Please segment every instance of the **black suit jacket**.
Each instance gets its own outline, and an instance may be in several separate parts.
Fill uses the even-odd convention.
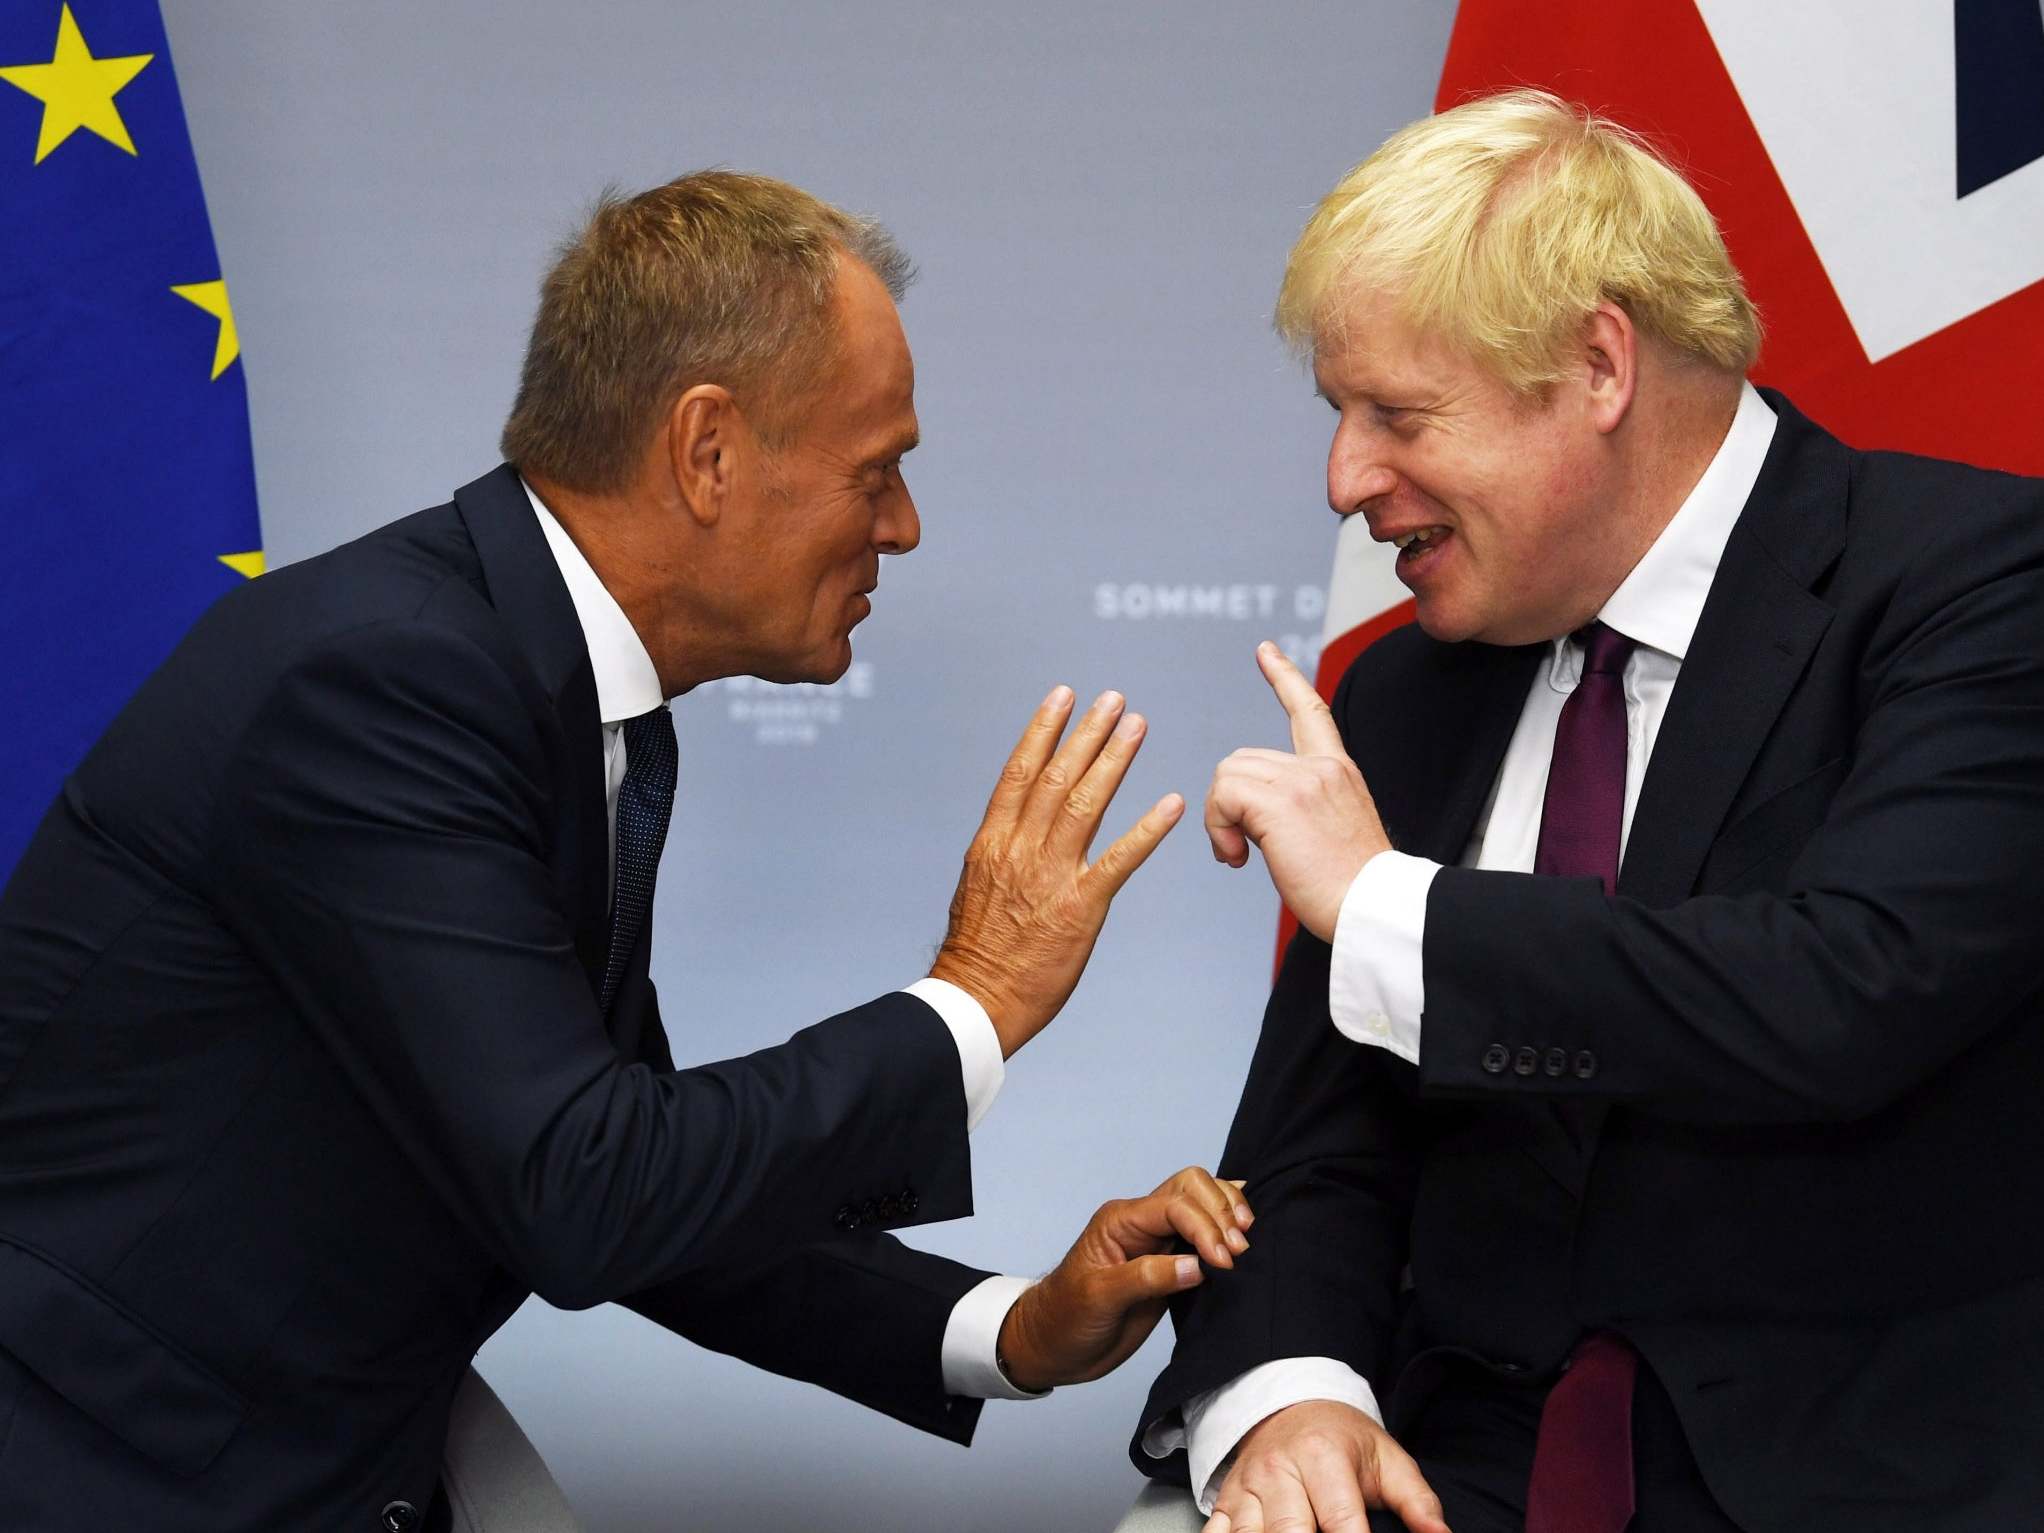
[[[880,1230],[970,1213],[965,1106],[955,1045],[922,1001],[891,994],[739,1060],[674,1071],[641,944],[607,1023],[594,1000],[607,940],[606,816],[595,686],[575,611],[515,474],[506,466],[432,509],[245,586],[218,604],[147,683],[65,785],[0,901],[0,1528],[375,1529],[386,1502],[432,1499],[452,1393],[474,1351],[532,1291],[567,1308],[621,1299],[699,1343],[832,1388],[930,1431],[968,1441],[979,1405],[944,1395],[938,1354],[952,1305],[983,1273],[903,1248]]]
[[[1759,480],[1732,534],[1659,733],[1614,899],[1595,882],[1444,868],[1427,898],[1421,1063],[1348,1042],[1328,1022],[1328,946],[1302,935],[1285,956],[1222,1166],[1245,1178],[1259,1216],[1251,1255],[1176,1305],[1177,1350],[1149,1398],[1143,1426],[1261,1362],[1299,1354],[1343,1358],[1376,1386],[1396,1432],[1455,1353],[1503,1371],[1551,1374],[1585,1329],[1624,1333],[1665,1382],[1712,1490],[1752,1533],[2007,1530],[2044,1517],[2044,1110],[2044,523],[2044,485],[1950,464],[1849,450],[1770,394],[1780,422]],[[1453,865],[1462,856],[1544,650],[1438,644],[1413,628],[1384,639],[1343,679],[1334,710],[1397,846]],[[1160,1464],[1140,1451],[1146,1472],[1185,1478],[1184,1454]]]

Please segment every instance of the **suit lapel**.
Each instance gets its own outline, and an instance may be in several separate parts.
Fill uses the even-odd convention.
[[[608,832],[601,723],[593,674],[581,626],[558,567],[515,470],[508,463],[457,491],[454,500],[476,547],[491,600],[533,666],[535,676],[551,700],[560,725],[568,801],[557,821],[556,884],[573,923],[576,952],[595,993],[599,989],[608,944]]]
[[[1689,894],[1728,810],[1830,622],[1834,611],[1809,588],[1837,557],[1842,541],[1849,458],[1845,448],[1810,424],[1778,395],[1767,395],[1780,420],[1762,471],[1730,537],[1664,717],[1639,797],[1617,892],[1658,908],[1674,904]]]

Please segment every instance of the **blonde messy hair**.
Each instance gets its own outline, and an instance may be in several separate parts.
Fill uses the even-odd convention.
[[[1516,392],[1533,395],[1566,374],[1565,357],[1588,314],[1603,300],[1620,305],[1640,330],[1722,369],[1744,373],[1758,356],[1761,325],[1715,222],[1694,189],[1638,134],[1542,91],[1518,90],[1478,99],[1406,126],[1340,181],[1314,211],[1289,257],[1277,304],[1276,329],[1303,356],[1338,334],[1346,304],[1360,293],[1384,292],[1413,327],[1459,349]]]
[[[898,301],[914,274],[910,262],[883,228],[766,176],[716,170],[691,174],[631,197],[606,191],[582,231],[565,245],[545,278],[514,405],[501,437],[502,452],[523,470],[591,494],[618,490],[628,482],[659,420],[686,389],[707,381],[727,387],[771,448],[786,439],[794,405],[818,385],[837,352],[830,303],[841,256],[867,265]]]

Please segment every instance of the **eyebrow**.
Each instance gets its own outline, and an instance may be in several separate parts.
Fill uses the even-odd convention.
[[[920,445],[920,431],[915,430],[893,439],[886,444],[867,461],[869,466],[883,465],[904,456]]]

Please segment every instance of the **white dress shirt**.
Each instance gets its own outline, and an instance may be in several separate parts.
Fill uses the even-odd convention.
[[[1742,391],[1732,424],[1708,468],[1658,538],[1597,614],[1606,625],[1637,642],[1623,673],[1629,744],[1620,858],[1657,734],[1727,541],[1757,478],[1774,432],[1776,417],[1749,384]],[[1369,860],[1345,894],[1334,934],[1328,1000],[1334,1025],[1346,1036],[1418,1064],[1424,1003],[1423,944],[1427,896],[1440,863],[1389,850]],[[1282,1408],[1316,1398],[1341,1401],[1383,1420],[1372,1386],[1345,1363],[1330,1358],[1290,1358],[1266,1363],[1185,1404],[1181,1422],[1162,1420],[1146,1435],[1145,1448],[1157,1457],[1186,1446],[1202,1509],[1210,1511],[1237,1443],[1262,1419]],[[1495,783],[1461,861],[1465,867],[1527,873],[1533,870],[1548,773],[1560,712],[1581,676],[1582,648],[1565,635],[1552,641],[1550,654],[1530,689]]]
[[[667,705],[654,664],[636,630],[564,528],[527,483],[526,492],[573,603],[591,658],[603,735],[610,860],[614,879],[616,850],[616,803],[627,765],[624,722]],[[952,1311],[942,1343],[942,1375],[947,1394],[980,1398],[1039,1398],[1010,1384],[996,1362],[999,1329],[1009,1309],[1031,1280],[992,1275],[962,1297]],[[925,977],[905,989],[930,1006],[948,1028],[959,1054],[969,1133],[984,1118],[1004,1082],[1005,1068],[997,1036],[983,1007],[969,993],[941,979]]]

